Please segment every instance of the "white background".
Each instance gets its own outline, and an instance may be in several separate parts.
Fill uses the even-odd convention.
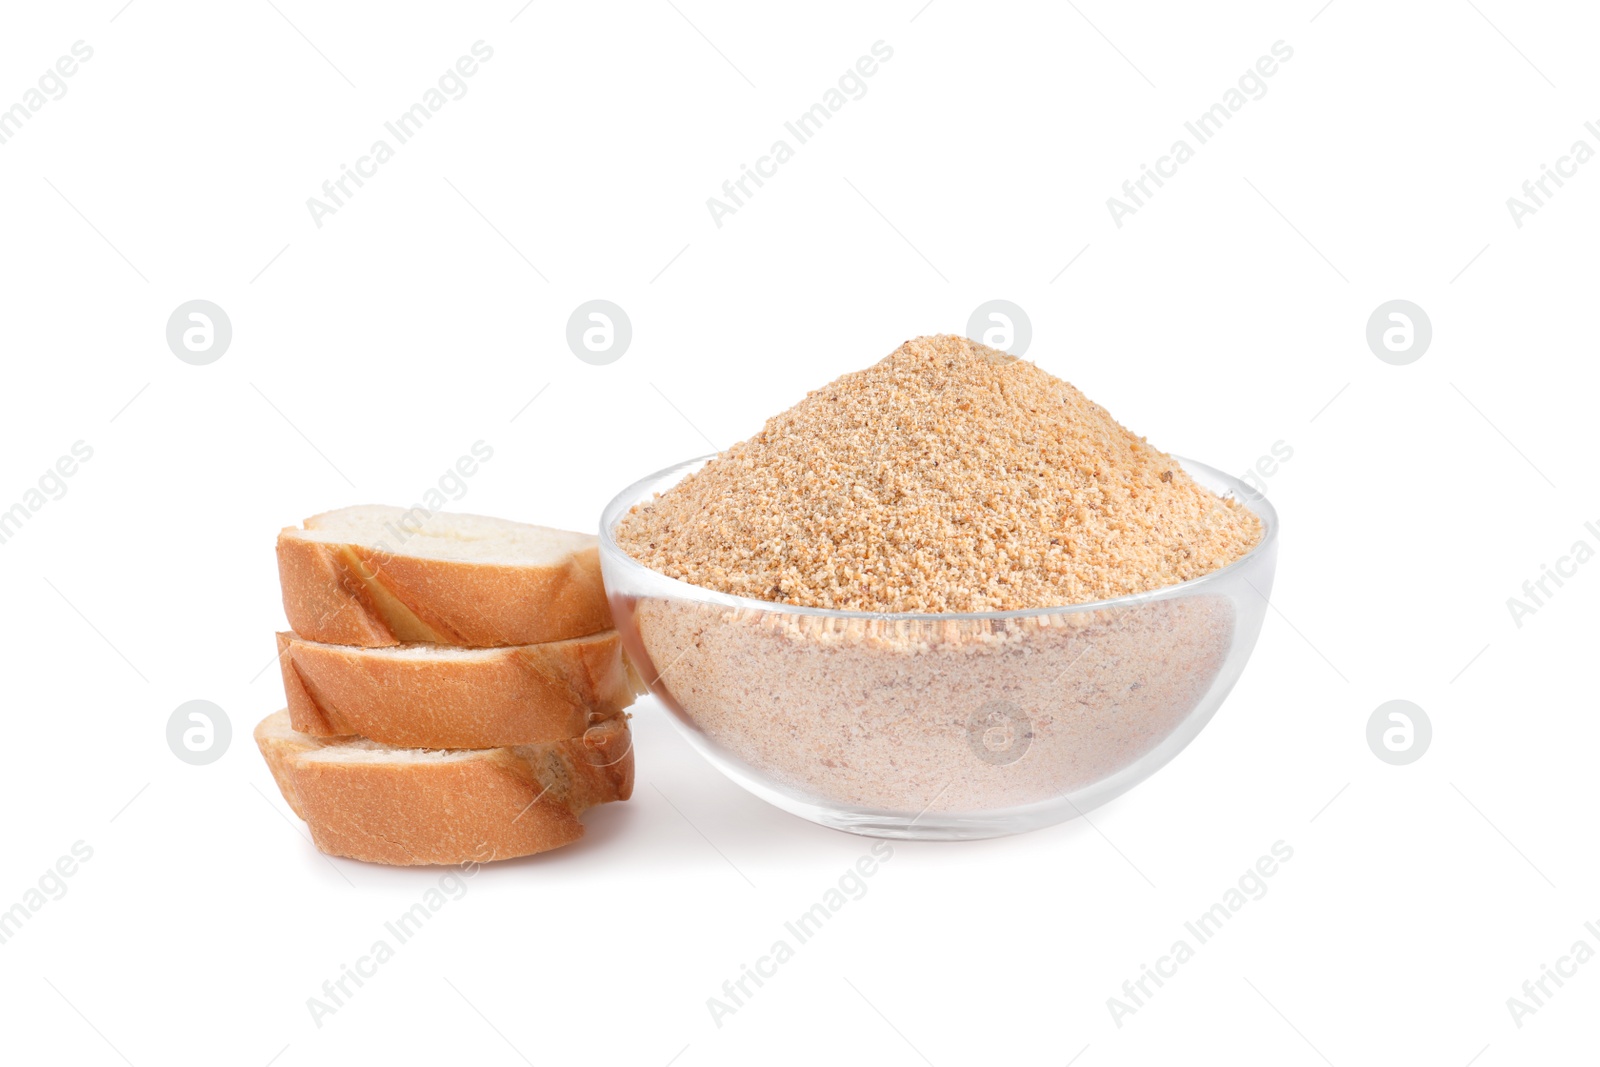
[[[1589,963],[1519,1028],[1505,1002],[1600,920],[1592,663],[1600,563],[1590,564],[1517,628],[1505,603],[1600,520],[1593,470],[1598,160],[1517,228],[1504,202],[1600,120],[1594,13],[1582,5],[1350,0],[1190,5],[727,3],[340,5],[105,0],[7,10],[0,38],[0,107],[12,105],[79,39],[95,55],[0,151],[0,310],[5,363],[0,509],[12,505],[79,439],[95,454],[0,552],[8,719],[0,909],[10,906],[80,839],[94,855],[0,952],[0,1044],[9,1062],[301,1064],[453,1058],[476,1063],[1154,1063],[1206,1059],[1281,1064],[1573,1062],[1592,1055],[1600,962]],[[647,472],[739,439],[810,390],[924,332],[961,331],[978,303],[999,296],[1032,316],[1030,359],[1073,382],[1158,446],[1240,473],[1282,440],[1294,454],[1268,481],[1284,530],[1274,607],[1245,676],[1208,729],[1169,768],[1086,820],[990,843],[898,845],[869,888],[719,1029],[705,1006],[871,844],[768,809],[697,760],[650,699],[635,708],[639,781],[634,800],[590,813],[584,843],[484,870],[320,1029],[305,1006],[441,876],[321,858],[278,796],[248,734],[281,701],[271,635],[283,625],[272,546],[278,528],[349,502],[413,503],[478,439],[495,451],[454,508],[588,530],[612,493]],[[1119,1028],[1106,1004],[1279,839],[1295,854],[1225,930]],[[1281,39],[1295,52],[1254,99],[1120,230],[1105,203]],[[704,204],[881,39],[894,58],[721,229]],[[305,205],[480,38],[495,56],[320,230]],[[1368,314],[1392,298],[1415,300],[1433,320],[1433,346],[1409,367],[1380,363],[1363,339]],[[175,706],[199,697],[226,709],[234,740],[220,762],[196,768],[173,758],[163,732]],[[596,296],[628,310],[635,339],[614,365],[586,366],[566,349],[567,315]],[[1367,716],[1394,697],[1426,709],[1435,739],[1420,762],[1393,768],[1367,750]],[[186,366],[165,345],[168,314],[195,297],[226,309],[235,339],[214,365]]]

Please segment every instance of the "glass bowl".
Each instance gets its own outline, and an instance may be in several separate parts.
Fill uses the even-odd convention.
[[[1234,563],[1202,577],[1142,594],[1064,607],[975,614],[886,614],[797,607],[724,594],[667,577],[632,558],[615,542],[615,529],[631,508],[654,498],[714,457],[708,455],[662,470],[628,487],[606,507],[600,524],[600,557],[611,609],[629,657],[694,748],[732,780],[783,810],[829,827],[872,836],[918,839],[973,839],[1023,832],[1070,819],[1121,794],[1174,758],[1209,721],[1244,669],[1264,619],[1274,574],[1278,520],[1270,503],[1239,480],[1197,462],[1174,457],[1199,485],[1248,506],[1265,525],[1260,544]]]

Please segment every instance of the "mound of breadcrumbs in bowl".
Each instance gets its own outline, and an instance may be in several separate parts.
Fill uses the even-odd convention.
[[[1215,681],[1229,650],[1236,610],[1228,597],[1202,594],[1067,613],[991,619],[925,617],[1071,606],[1157,590],[1209,574],[1243,557],[1262,539],[1263,525],[1253,512],[1200,486],[1173,459],[1129,431],[1071,385],[1030,364],[960,337],[932,336],[909,341],[877,364],[826,385],[660,495],[631,509],[612,532],[619,548],[648,569],[701,588],[767,603],[736,608],[686,597],[641,595],[632,608],[647,663],[637,665],[675,712],[730,757],[790,790],[825,804],[889,811],[985,811],[1046,801],[1108,778],[1173,734]],[[784,611],[785,605],[879,614],[837,618]]]
[[[626,516],[615,536],[623,549],[646,566],[691,584],[747,598],[810,607],[892,613],[990,612],[1075,604],[1138,593],[1196,578],[1231,563],[1255,546],[1263,531],[1255,514],[1198,486],[1172,459],[1123,427],[1074,387],[1029,363],[962,338],[938,335],[909,341],[881,362],[818,389],[657,499]]]

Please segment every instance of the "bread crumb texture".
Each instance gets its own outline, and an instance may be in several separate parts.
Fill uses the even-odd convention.
[[[1194,595],[1061,615],[1025,616],[999,620],[840,619],[664,598],[640,599],[637,616],[649,677],[660,677],[662,698],[724,753],[765,778],[814,802],[911,814],[979,812],[1058,800],[1126,768],[1181,729],[1226,663],[1236,612],[1227,596]]]
[[[879,363],[820,388],[669,490],[625,515],[615,534],[621,548],[649,568],[694,585],[756,600],[839,610],[896,613],[991,612],[1070,605],[1141,593],[1203,576],[1236,561],[1261,541],[1263,527],[1253,512],[1196,484],[1173,459],[1126,429],[1074,387],[1029,363],[963,338],[941,334],[908,341]]]

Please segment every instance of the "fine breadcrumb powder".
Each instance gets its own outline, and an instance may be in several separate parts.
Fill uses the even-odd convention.
[[[941,335],[910,340],[880,362],[822,387],[662,495],[625,515],[615,534],[620,547],[648,567],[693,585],[758,600],[810,607],[886,613],[988,612],[1071,605],[1144,592],[1203,576],[1236,561],[1260,541],[1263,526],[1252,512],[1197,485],[1172,458],[1124,428],[1076,388],[1027,362],[960,337]]]
[[[1257,515],[1196,485],[1173,460],[1123,428],[1073,387],[1024,362],[963,339],[943,336],[911,340],[879,364],[826,386],[665,493],[625,515],[613,534],[621,548],[651,570],[708,589],[770,602],[765,606],[731,607],[662,587],[648,571],[607,584],[633,606],[638,665],[669,707],[737,771],[844,819],[888,813],[908,829],[939,816],[1028,820],[1045,807],[1070,816],[1076,797],[1087,801],[1187,743],[1243,664],[1231,654],[1240,633],[1257,629],[1265,604],[1213,588],[1071,611],[994,618],[964,613],[1067,606],[1161,588],[1212,572],[1248,554],[1265,532]],[[840,617],[796,613],[789,605],[872,612]]]
[[[1182,729],[1224,669],[1236,622],[1235,605],[1225,596],[1195,596],[1064,615],[1025,616],[1003,620],[830,618],[656,597],[640,598],[635,610],[649,677],[660,677],[667,704],[726,756],[792,795],[833,808],[904,813],[982,813],[1062,800],[1125,769]]]

